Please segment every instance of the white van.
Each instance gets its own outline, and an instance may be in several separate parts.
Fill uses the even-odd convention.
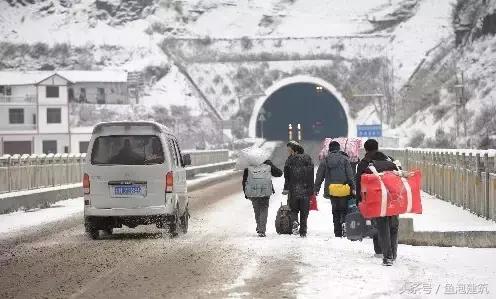
[[[186,174],[185,167],[191,164],[191,159],[189,155],[182,156],[179,145],[176,138],[168,128],[157,123],[151,122],[108,122],[98,124],[94,129],[89,145],[87,157],[83,168],[84,214],[86,232],[93,239],[97,239],[101,229],[108,234],[112,234],[113,228],[119,228],[123,225],[133,228],[139,225],[155,224],[159,228],[168,227],[171,236],[176,236],[179,229],[186,233],[188,229],[189,216]]]

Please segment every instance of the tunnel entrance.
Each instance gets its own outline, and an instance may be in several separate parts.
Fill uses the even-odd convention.
[[[278,89],[274,92],[266,99],[258,113],[256,120],[256,136],[264,138],[268,140],[287,140],[288,136],[288,125],[292,124],[295,129],[298,123],[302,126],[303,139],[308,140],[321,140],[326,137],[335,137],[348,136],[348,121],[346,113],[339,100],[327,89],[320,85],[313,83],[302,83],[291,83]],[[293,132],[297,132],[294,128]]]

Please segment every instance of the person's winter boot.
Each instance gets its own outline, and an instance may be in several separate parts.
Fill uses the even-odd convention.
[[[375,253],[374,256],[376,258],[383,258],[383,254],[381,253]]]
[[[292,230],[293,235],[298,235],[299,233],[299,225],[298,221],[294,221],[293,223]]]
[[[258,235],[260,237],[266,237],[266,234],[261,232],[259,232]]]
[[[299,233],[301,238],[306,238],[307,235],[306,232],[301,232]]]
[[[383,266],[393,266],[393,259],[385,258],[387,259],[383,259]]]

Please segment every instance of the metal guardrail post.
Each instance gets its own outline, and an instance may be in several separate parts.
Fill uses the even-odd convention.
[[[490,219],[490,194],[489,196],[490,179],[489,157],[489,156],[487,152],[484,155],[484,178],[485,176],[484,183],[484,199],[485,207],[483,215],[484,215],[486,219]]]
[[[11,192],[12,192],[11,176],[11,157],[10,155],[7,159],[7,172],[8,178],[7,176],[8,187],[8,191]]]
[[[481,216],[483,215],[484,203],[485,201],[481,200],[477,200],[484,198],[484,194],[482,186],[483,182],[482,181],[482,168],[483,166],[480,153],[477,153],[475,157],[475,172],[476,170],[474,181],[473,179],[474,184],[475,194],[473,202],[474,202],[474,208],[476,211],[477,215]]]
[[[87,154],[48,154],[50,155],[41,154],[39,155],[16,155],[12,156],[6,155],[0,157],[0,193],[11,192],[23,190],[51,187],[65,184],[69,184],[81,182],[82,178],[83,165]],[[201,166],[207,164],[211,164],[229,161],[229,151],[225,150],[217,150],[215,151],[201,151],[189,152],[194,162],[193,166]]]

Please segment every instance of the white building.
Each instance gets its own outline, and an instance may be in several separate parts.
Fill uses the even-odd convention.
[[[75,128],[71,130],[69,123],[69,103],[70,99],[78,102],[82,92],[86,94],[83,103],[98,104],[108,103],[117,104],[129,104],[127,89],[127,72],[73,71],[47,72],[21,72],[5,71],[0,73],[0,155],[9,154],[52,153],[86,152],[91,133],[91,128]]]

